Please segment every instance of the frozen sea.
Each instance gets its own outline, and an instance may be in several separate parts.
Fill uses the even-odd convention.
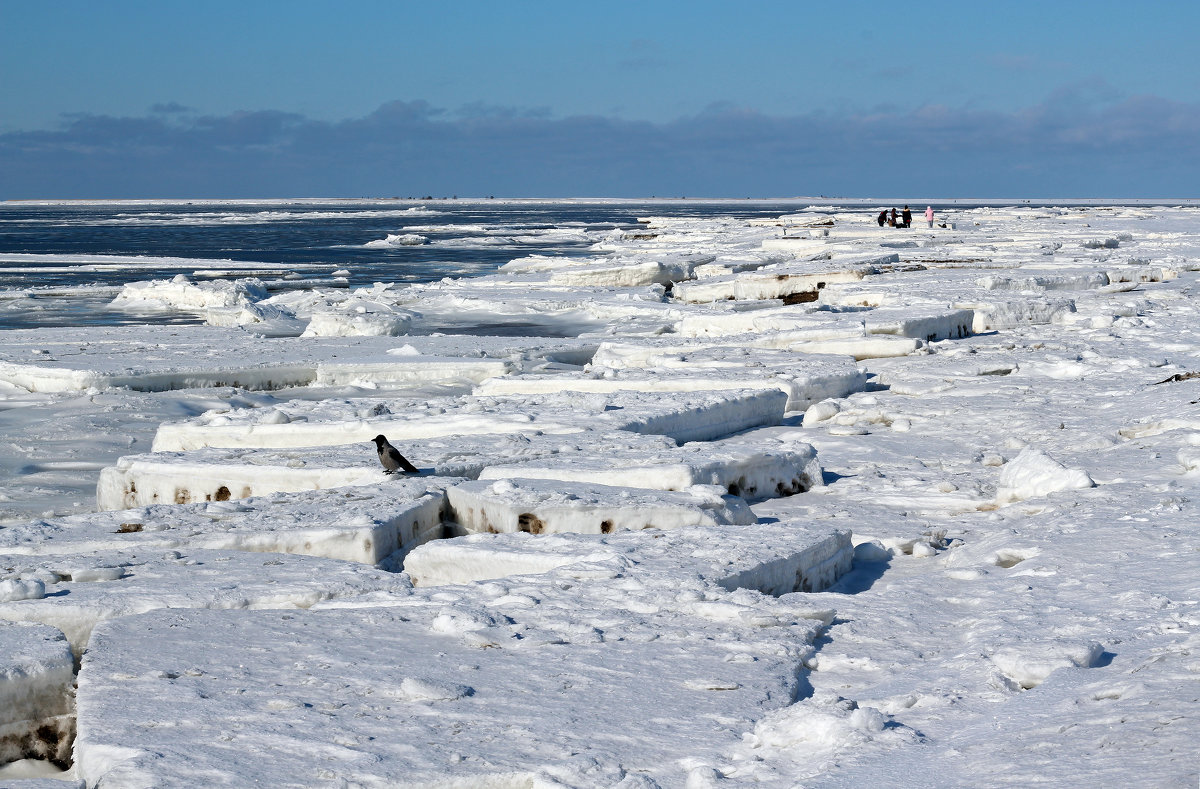
[[[901,201],[280,200],[0,204],[0,786],[560,787],[1196,786],[1200,691],[1200,208],[1191,203],[935,200],[932,226],[916,203],[912,228],[878,228],[874,214]],[[371,440],[383,433],[420,473],[385,475]]]
[[[657,214],[684,217],[722,216],[765,217],[779,215],[780,204],[742,201],[733,204],[680,200],[665,202],[611,201],[453,200],[427,201],[261,201],[224,203],[207,201],[0,204],[0,329],[56,325],[99,325],[142,322],[196,323],[196,316],[165,311],[136,317],[106,308],[114,292],[128,282],[185,275],[201,281],[257,276],[270,282],[273,290],[304,289],[320,284],[359,288],[376,282],[417,283],[489,273],[515,257],[528,254],[582,256],[611,229],[636,227],[636,217]]]

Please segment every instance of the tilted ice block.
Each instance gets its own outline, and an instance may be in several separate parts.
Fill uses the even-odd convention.
[[[778,424],[783,418],[789,399],[789,394],[774,388],[755,391],[733,391],[721,390],[702,393],[689,393],[680,399],[686,401],[677,407],[643,415],[635,413],[612,413],[611,422],[613,428],[642,434],[667,436],[680,442],[713,440],[754,428]]]
[[[336,385],[359,382],[421,384],[477,381],[507,372],[511,363],[499,359],[430,357],[417,354],[390,355],[403,341],[395,338],[358,337],[306,339],[260,337],[241,330],[210,327],[187,327],[186,331],[160,327],[104,327],[91,330],[84,341],[74,334],[52,329],[7,333],[0,345],[0,380],[34,391],[68,391],[92,388],[121,387],[144,391],[161,391],[186,388],[232,386],[253,389],[273,389],[317,383]]]
[[[552,459],[489,467],[480,474],[480,480],[515,478],[548,479],[663,490],[683,491],[695,485],[719,485],[730,494],[753,500],[793,495],[824,484],[815,449],[807,443],[774,439],[748,440],[732,439],[720,442],[700,442],[663,450],[650,455],[635,453],[573,457],[556,462]]]
[[[59,630],[41,625],[0,621],[0,765],[29,758],[53,761],[64,768],[71,758],[71,743],[74,732],[74,658],[69,644]]]
[[[160,505],[128,510],[107,511],[34,522],[0,530],[0,554],[53,555],[111,550],[205,549],[291,553],[376,564],[425,541],[441,537],[444,491],[440,484],[453,484],[453,479],[395,477],[380,484],[300,493],[279,493],[247,499],[179,505]]]
[[[895,335],[920,339],[931,342],[948,339],[960,339],[972,333],[973,315],[972,310],[963,310],[919,308],[881,308],[862,313],[867,334]]]
[[[212,411],[184,422],[161,424],[152,447],[154,451],[186,450],[207,447],[274,447],[325,446],[368,441],[381,433],[394,440],[418,440],[448,436],[536,432],[551,434],[576,433],[586,429],[617,430],[666,435],[680,441],[713,439],[754,427],[778,423],[784,413],[782,395],[774,390],[686,392],[671,398],[631,391],[584,395],[567,393],[443,399],[432,404],[357,399],[329,401],[295,401],[267,408]]]
[[[285,492],[295,492],[383,483],[390,478],[379,463],[374,444],[365,442],[351,445],[282,449],[208,448],[186,452],[161,452],[121,457],[116,465],[102,469],[97,487],[97,509],[125,509],[156,504],[220,501]],[[615,431],[605,433],[587,431],[567,435],[517,434],[436,437],[415,442],[398,439],[392,443],[408,460],[428,474],[474,478],[488,465],[566,453],[621,451],[630,448],[656,448],[675,445],[670,438]]]
[[[787,395],[786,410],[801,410],[812,401],[846,394],[862,389],[866,381],[866,375],[842,359],[831,359],[827,362],[799,362],[791,366],[753,367],[669,368],[607,370],[573,375],[541,376],[513,376],[486,381],[474,390],[476,395],[508,395],[565,392],[582,392],[606,394],[624,391],[692,393],[722,391],[732,404],[739,402],[738,390],[779,390]],[[695,430],[701,426],[693,423],[685,440],[720,437],[711,430],[704,437]]]
[[[356,563],[305,556],[195,550],[165,552],[134,550],[55,556],[5,556],[0,559],[5,574],[45,579],[47,597],[0,603],[0,619],[49,625],[63,631],[76,655],[82,654],[95,623],[161,608],[306,608],[319,601],[383,590],[403,595],[409,587],[406,577]]]
[[[667,529],[698,525],[714,526],[735,523],[752,523],[756,518],[742,498],[727,495],[724,489],[713,486],[696,486],[683,491],[664,491],[555,480],[517,478],[462,483],[447,491],[449,516],[467,532],[483,533],[528,532],[533,534],[572,533],[598,534],[649,528]]]
[[[605,392],[586,392],[566,390],[540,394],[486,395],[464,398],[471,403],[534,415],[540,420],[535,425],[554,424],[574,427],[573,431],[590,430],[607,432],[626,431],[648,435],[662,435],[679,442],[713,440],[756,427],[778,424],[784,414],[785,394],[773,388],[753,389],[680,391],[664,398],[660,393],[623,389]]]

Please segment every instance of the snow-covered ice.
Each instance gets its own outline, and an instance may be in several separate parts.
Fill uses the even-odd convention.
[[[148,548],[40,556],[3,556],[4,575],[41,580],[48,592],[41,597],[0,602],[0,619],[15,622],[34,622],[57,628],[65,635],[76,656],[82,655],[97,622],[163,608],[208,608],[231,609],[269,608],[302,609],[322,600],[377,591],[403,591],[408,585],[407,577],[355,563],[308,556],[232,551],[164,551]]]
[[[58,778],[96,787],[231,785],[571,787],[1196,786],[1200,657],[1200,238],[1196,205],[984,205],[938,211],[946,227],[877,228],[874,203],[779,206],[778,219],[646,215],[636,227],[521,229],[479,222],[449,239],[426,208],[397,210],[395,231],[364,243],[392,255],[409,246],[512,249],[513,259],[491,275],[413,285],[271,284],[289,267],[230,263],[218,283],[180,277],[95,291],[124,312],[189,311],[210,325],[24,329],[0,332],[0,763],[0,784],[33,789]],[[216,206],[186,220],[202,226],[315,215],[267,202],[249,219]],[[385,475],[369,439],[382,432],[422,473]],[[573,256],[524,255],[533,239],[589,246]],[[141,265],[134,260],[62,256],[62,267]],[[54,265],[46,256],[2,256],[3,267]],[[196,276],[186,260],[155,266]],[[166,208],[141,223],[180,221]]]
[[[482,584],[438,585],[373,601],[371,608],[335,607],[306,613],[165,611],[119,620],[97,630],[80,675],[78,766],[86,780],[176,786],[189,780],[323,784],[344,778],[362,784],[554,785],[598,786],[684,783],[696,760],[713,761],[738,743],[746,723],[790,703],[803,684],[797,675],[830,611],[765,596],[750,584],[771,582],[777,573],[756,569],[789,556],[792,582],[829,551],[806,558],[804,547],[829,542],[848,554],[848,536],[779,527],[734,527],[728,551],[715,549],[704,529],[560,540],[524,548],[557,556],[558,564],[537,575],[493,579]],[[515,535],[480,535],[496,540],[496,552],[526,555]],[[293,747],[290,758],[269,764],[262,755]],[[762,547],[768,531],[780,533],[774,550]],[[693,650],[695,637],[714,640],[711,649]],[[741,572],[747,586],[729,582]],[[207,634],[198,646],[192,633]]]

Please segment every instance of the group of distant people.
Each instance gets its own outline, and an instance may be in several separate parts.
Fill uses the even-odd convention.
[[[893,207],[889,212],[887,209],[881,210],[877,217],[877,222],[880,227],[888,226],[889,227],[910,228],[912,221],[912,214],[908,205],[905,205],[900,213]],[[925,218],[930,228],[934,226],[934,212],[931,205],[926,207],[925,214]]]

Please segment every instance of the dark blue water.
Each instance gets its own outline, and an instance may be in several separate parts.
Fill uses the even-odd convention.
[[[71,204],[58,205],[0,204],[0,328],[58,325],[90,325],[148,321],[146,317],[105,310],[116,288],[133,281],[169,278],[182,273],[196,280],[256,276],[278,289],[329,285],[334,272],[349,271],[344,286],[356,287],[378,282],[413,283],[490,273],[508,261],[531,254],[583,256],[612,229],[636,227],[639,216],[717,217],[770,217],[801,208],[797,203],[680,201],[639,203],[514,202],[437,200],[420,202],[407,201],[263,203]],[[419,235],[423,244],[380,246],[389,235]],[[149,317],[155,322],[195,323],[195,316],[164,314]],[[70,256],[116,256],[118,260],[74,258]],[[80,286],[105,286],[106,290],[88,293]]]

